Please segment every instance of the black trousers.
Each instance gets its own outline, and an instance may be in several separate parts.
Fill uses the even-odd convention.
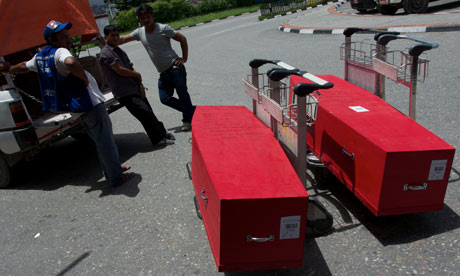
[[[118,99],[119,102],[128,109],[129,112],[140,121],[143,126],[153,145],[157,144],[161,139],[165,138],[166,132],[163,123],[158,120],[154,114],[152,109],[147,99],[143,99],[138,95],[128,95],[130,96],[125,96]]]

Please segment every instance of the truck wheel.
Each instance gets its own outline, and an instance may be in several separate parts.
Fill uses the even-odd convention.
[[[403,7],[405,12],[409,14],[420,13],[424,13],[427,9],[429,1],[430,0],[404,0],[403,3]]]
[[[0,153],[0,188],[6,188],[10,183],[10,168],[6,159],[2,153]]]
[[[379,6],[378,8],[379,12],[383,15],[394,15],[399,8],[394,6],[386,5],[384,6]]]

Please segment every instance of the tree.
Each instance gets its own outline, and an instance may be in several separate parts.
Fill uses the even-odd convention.
[[[103,0],[107,3],[115,4],[117,9],[122,10],[126,10],[132,7],[136,7],[143,3],[151,2],[155,2],[154,1],[138,0]]]

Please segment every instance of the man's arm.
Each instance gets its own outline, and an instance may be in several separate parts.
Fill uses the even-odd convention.
[[[120,45],[134,40],[133,36],[132,38],[129,34],[127,35],[120,36],[120,39],[118,44]]]
[[[136,79],[139,83],[142,81],[142,77],[140,73],[122,66],[118,62],[111,66],[111,69],[115,71],[119,76],[128,77],[130,77]]]
[[[5,73],[7,73],[18,74],[31,72],[32,71],[28,69],[26,65],[26,62],[22,62],[18,64],[11,66],[9,62],[0,62],[0,72]]]
[[[85,74],[83,68],[79,62],[73,57],[70,56],[65,59],[64,63],[71,73],[75,75],[75,76],[79,78],[84,82],[87,87],[89,83],[88,79]]]
[[[179,66],[182,66],[188,59],[188,45],[187,40],[185,36],[178,32],[177,32],[173,39],[179,42],[182,50],[182,57],[177,59],[176,58],[175,64]]]
[[[127,68],[122,66],[118,62],[111,66],[111,69],[115,71],[119,76],[135,78],[134,79],[138,82],[139,86],[139,90],[140,96],[143,100],[145,97],[145,89],[142,83],[142,77],[140,73],[134,70],[131,70]]]

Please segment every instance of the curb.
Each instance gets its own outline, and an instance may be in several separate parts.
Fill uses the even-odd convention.
[[[398,27],[378,28],[379,31],[385,31],[405,33],[413,33],[436,32],[443,32],[460,31],[460,25],[444,25],[442,26],[432,26],[410,27]],[[280,26],[279,30],[283,32],[302,34],[343,34],[345,28],[331,29],[307,29],[287,28]],[[372,27],[362,27],[367,28],[372,29]]]
[[[405,33],[414,33],[437,32],[443,32],[460,31],[460,24],[451,25],[447,25],[425,26],[413,26],[407,27],[403,26],[387,27],[361,27],[364,28],[372,29],[374,28],[380,31],[385,31]],[[279,30],[283,32],[293,33],[300,34],[343,34],[343,31],[347,28],[320,28],[316,29],[312,28],[290,28],[279,26]],[[347,1],[340,0],[338,4],[334,8],[335,11],[339,13],[336,9]],[[328,5],[332,4],[337,1],[332,2],[327,2]],[[285,16],[292,13],[286,13]],[[322,6],[321,4],[316,7]],[[311,10],[311,7],[307,8]],[[302,11],[299,10],[295,12]]]
[[[262,21],[264,21],[272,19],[277,18],[288,15],[303,11],[312,9],[313,8],[320,7],[324,6],[324,4],[319,4],[317,5],[312,6],[305,8],[299,9],[295,11],[288,12],[276,15],[274,17],[268,18],[263,19]],[[344,3],[348,0],[333,0],[335,1],[330,1],[325,5],[328,5],[332,4],[336,2],[340,2],[340,4]]]

